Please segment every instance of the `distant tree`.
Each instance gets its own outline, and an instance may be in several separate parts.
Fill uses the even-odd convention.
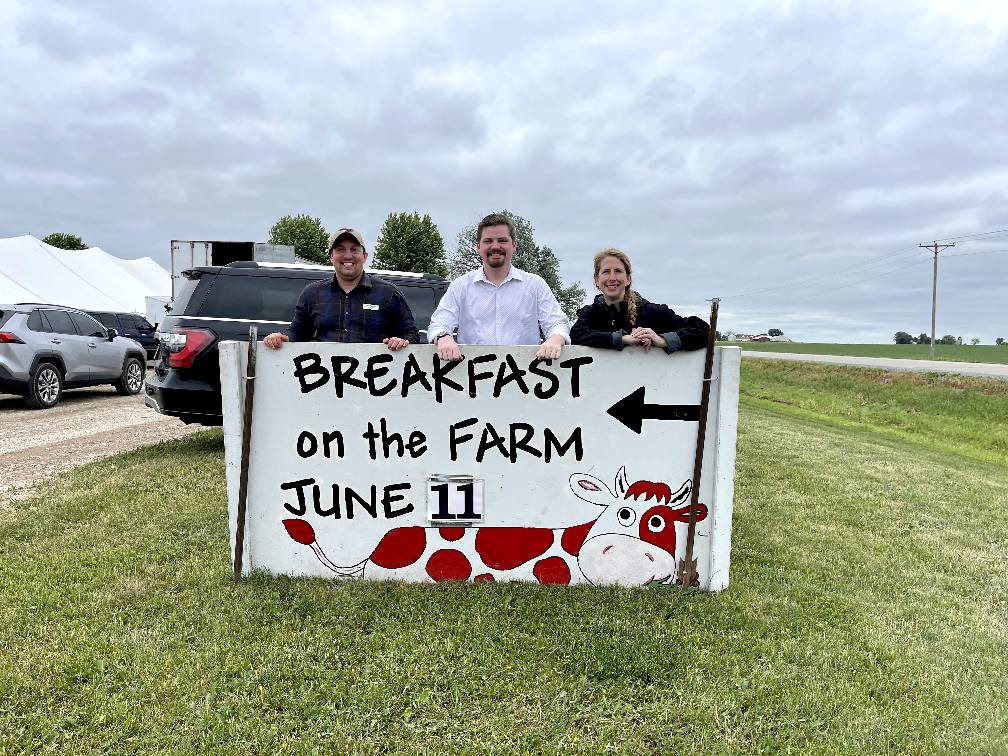
[[[948,345],[956,345],[957,341],[956,337],[951,335],[945,335],[936,341],[937,344]]]
[[[972,337],[970,341],[971,345],[977,345],[980,343],[980,339],[976,337]]]
[[[995,344],[999,346],[1005,345],[1006,341],[1003,337],[997,337],[995,340]]]
[[[537,245],[534,236],[534,229],[529,221],[505,209],[499,212],[510,219],[515,228],[516,251],[512,262],[518,268],[541,276],[553,292],[566,315],[573,320],[586,295],[583,288],[578,282],[565,287],[559,275],[559,260],[551,248]],[[460,231],[457,238],[457,248],[448,261],[449,273],[453,279],[482,265],[477,248],[476,224]]]
[[[83,241],[81,237],[73,234],[60,232],[54,232],[43,237],[42,241],[47,244],[66,250],[83,250],[87,249],[89,245]]]
[[[298,257],[325,265],[330,262],[326,245],[328,238],[328,233],[322,224],[320,219],[306,214],[293,215],[283,215],[271,228],[268,243],[280,245],[292,245]]]
[[[895,332],[894,340],[896,344],[914,344],[914,338],[908,333],[903,331]]]
[[[930,335],[925,333],[921,333],[916,339],[916,343],[929,345],[931,341]]]
[[[960,336],[958,337],[957,338],[957,343],[958,345],[962,345],[963,341],[962,337]]]
[[[783,335],[783,331],[776,328],[772,328],[767,331],[768,336],[774,337]]]
[[[434,274],[447,277],[446,253],[442,235],[427,213],[421,218],[418,212],[389,214],[382,227],[375,245],[373,260],[374,266],[381,269]]]
[[[729,330],[724,332],[723,336],[723,340],[729,341],[734,340],[735,336],[736,336],[735,332]]]
[[[719,341],[725,340],[725,336],[721,332],[716,330],[716,340]]]

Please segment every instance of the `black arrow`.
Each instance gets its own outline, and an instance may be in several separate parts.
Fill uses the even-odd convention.
[[[672,405],[644,404],[645,387],[642,386],[610,407],[607,413],[636,433],[640,435],[643,419],[693,421],[699,421],[700,415],[700,406],[695,404],[687,405]]]

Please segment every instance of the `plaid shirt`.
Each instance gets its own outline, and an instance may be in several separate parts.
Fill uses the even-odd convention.
[[[355,343],[379,343],[389,337],[401,337],[413,343],[423,343],[408,304],[397,287],[366,272],[355,288],[346,294],[340,286],[335,276],[330,280],[323,280],[309,284],[302,292],[295,308],[293,319],[286,333],[290,341],[313,341]]]

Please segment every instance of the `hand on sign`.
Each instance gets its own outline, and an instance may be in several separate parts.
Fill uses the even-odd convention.
[[[554,359],[560,356],[563,344],[563,337],[559,336],[550,336],[539,348],[535,356],[540,359]]]
[[[648,352],[652,346],[663,348],[668,344],[665,339],[650,328],[644,327],[637,327],[631,332],[630,336],[638,341],[638,343]]]
[[[268,335],[263,339],[264,345],[271,349],[279,349],[283,343],[289,341],[289,338],[283,333],[276,332]]]
[[[457,343],[452,336],[447,334],[437,339],[436,343],[438,356],[442,361],[461,361],[463,358]]]
[[[383,339],[383,342],[390,351],[396,351],[408,345],[409,341],[405,339],[397,337],[391,337]]]

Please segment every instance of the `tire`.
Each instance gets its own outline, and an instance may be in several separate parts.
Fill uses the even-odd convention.
[[[57,366],[48,362],[40,362],[31,372],[29,388],[26,397],[26,403],[29,408],[36,409],[47,409],[56,405],[61,397],[63,386],[62,374]]]
[[[130,356],[125,360],[122,373],[119,379],[113,384],[119,394],[124,395],[135,395],[139,393],[143,386],[144,376],[144,366],[142,361],[138,358],[134,356]]]

